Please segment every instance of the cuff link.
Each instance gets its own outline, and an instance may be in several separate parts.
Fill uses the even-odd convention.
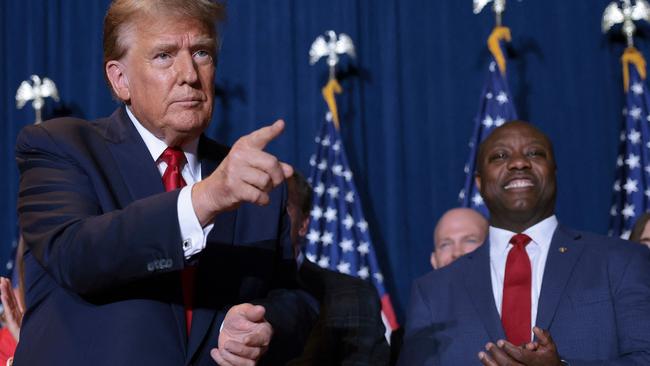
[[[186,251],[192,248],[192,239],[190,238],[183,240],[182,247],[184,251]]]

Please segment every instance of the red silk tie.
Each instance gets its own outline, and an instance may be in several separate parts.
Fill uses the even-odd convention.
[[[513,246],[508,254],[506,263],[502,304],[502,324],[508,341],[517,346],[527,343],[531,341],[531,288],[532,274],[530,261],[527,253],[524,247],[532,240],[527,234],[516,234],[511,238],[510,242]]]
[[[167,163],[167,167],[162,177],[163,183],[166,191],[170,191],[187,186],[181,174],[182,168],[186,161],[183,151],[176,147],[168,147],[159,158]],[[188,336],[191,328],[192,316],[192,312],[194,285],[194,277],[195,267],[191,266],[186,266],[181,273],[182,287],[187,331]]]

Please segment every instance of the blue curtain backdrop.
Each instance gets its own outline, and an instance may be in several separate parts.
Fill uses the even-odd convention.
[[[306,173],[325,106],[319,91],[328,78],[325,64],[308,66],[308,49],[315,37],[329,29],[348,33],[356,43],[358,59],[343,63],[338,74],[345,92],[339,99],[343,137],[388,289],[402,321],[412,279],[428,271],[434,223],[444,211],[458,204],[457,195],[463,184],[463,170],[489,56],[485,42],[495,22],[491,12],[472,15],[472,0],[230,0],[228,21],[223,28],[223,47],[219,58],[217,86],[218,102],[209,135],[226,143],[282,116],[287,122],[286,133],[268,149]],[[600,19],[607,0],[510,1],[503,22],[512,29],[513,41],[508,47],[508,77],[519,116],[540,126],[554,140],[559,168],[558,215],[561,223],[601,233],[606,233],[623,103],[620,57],[624,46],[623,37],[600,34]],[[14,158],[15,137],[22,126],[33,122],[34,112],[29,106],[17,111],[14,98],[18,85],[33,73],[52,78],[58,86],[61,102],[46,101],[45,118],[67,114],[90,119],[108,115],[117,106],[105,85],[102,71],[101,26],[108,1],[66,0],[0,0],[1,53],[0,62],[0,169],[2,176],[0,202],[0,262],[4,263],[17,232],[15,206],[18,181]],[[648,57],[648,27],[642,25],[636,46]]]

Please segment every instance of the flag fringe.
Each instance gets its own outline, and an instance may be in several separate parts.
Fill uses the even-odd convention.
[[[335,78],[330,78],[326,86],[322,88],[322,93],[325,100],[327,104],[332,117],[333,122],[336,130],[340,130],[339,118],[338,114],[336,100],[334,95],[342,93],[342,88],[338,82]]]
[[[623,79],[624,89],[627,93],[629,89],[629,65],[632,64],[636,67],[639,74],[642,80],[646,80],[646,62],[644,58],[640,52],[634,47],[627,47],[621,57],[621,59],[623,70]]]
[[[493,30],[488,38],[487,45],[488,43],[488,48],[495,59],[502,75],[505,75],[506,69],[506,62],[505,57],[499,43],[504,40],[510,43],[511,39],[511,33],[509,27],[500,26],[496,26]]]

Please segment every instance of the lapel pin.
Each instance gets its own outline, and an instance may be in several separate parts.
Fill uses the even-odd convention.
[[[568,251],[568,248],[566,247],[560,247],[559,250],[560,253],[564,253]]]

